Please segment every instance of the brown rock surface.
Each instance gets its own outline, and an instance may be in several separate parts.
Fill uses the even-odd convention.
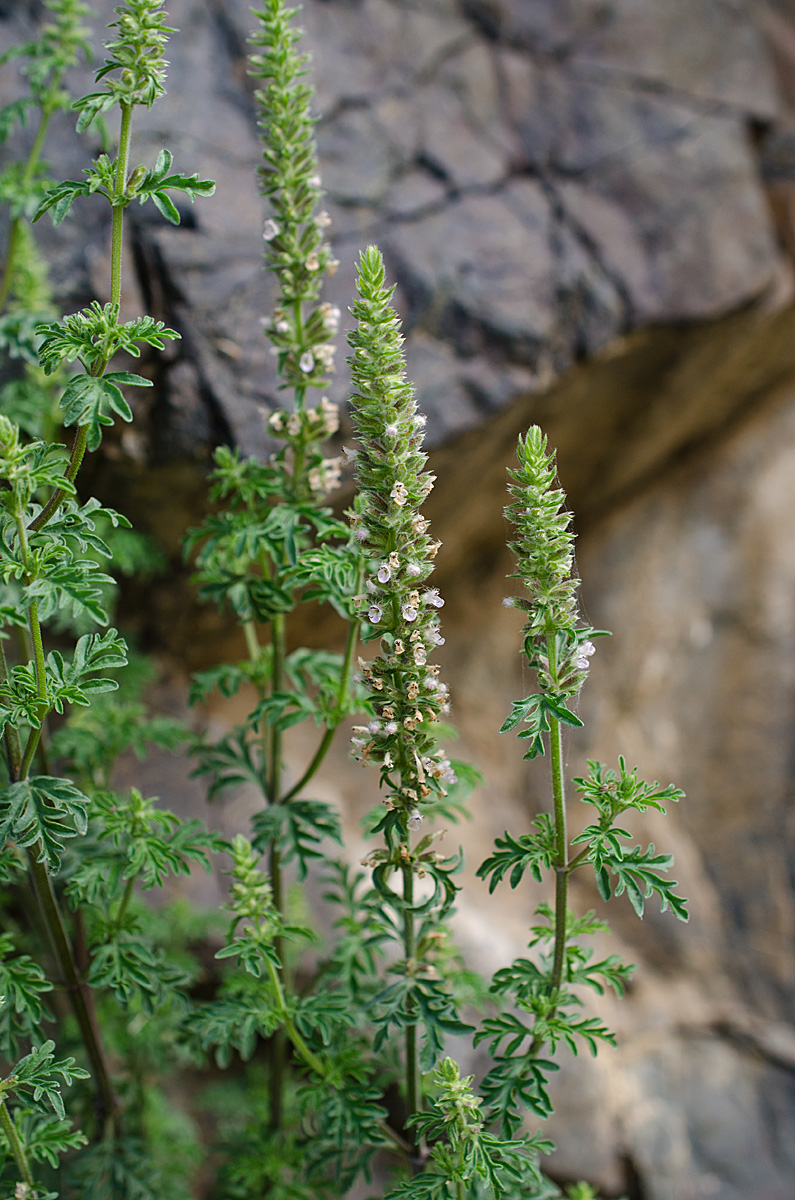
[[[570,742],[572,774],[589,754],[610,761],[621,751],[648,776],[681,783],[689,797],[661,830],[650,820],[647,835],[673,847],[694,917],[687,928],[650,913],[642,925],[618,904],[611,914],[618,941],[642,967],[630,999],[608,1011],[620,1031],[620,1049],[561,1072],[555,1168],[563,1178],[585,1175],[632,1200],[790,1200],[795,1169],[795,927],[792,733],[795,683],[795,324],[790,305],[793,236],[795,4],[780,0],[312,0],[304,6],[322,118],[318,138],[341,266],[327,297],[347,307],[358,248],[368,239],[382,244],[407,324],[409,364],[426,413],[439,483],[428,507],[441,538],[440,583],[445,594],[446,670],[462,735],[460,754],[481,764],[487,781],[461,838],[474,865],[506,826],[520,832],[544,797],[543,769],[526,772],[517,747],[494,734],[519,689],[517,613],[504,610],[504,473],[518,432],[536,419],[549,431],[581,533],[580,562],[589,620],[616,632],[599,650],[583,701],[586,731]],[[170,0],[169,11],[182,32],[171,48],[170,96],[143,119],[134,154],[147,163],[164,140],[180,168],[218,178],[218,192],[175,231],[143,211],[132,214],[128,279],[184,339],[156,371],[155,399],[141,415],[140,435],[102,465],[95,482],[160,536],[176,559],[180,533],[199,513],[207,445],[222,437],[267,454],[259,410],[273,401],[274,378],[259,324],[272,299],[260,266],[262,209],[253,174],[259,154],[244,55],[251,20],[247,0]],[[209,612],[196,612],[185,585],[171,581],[151,597],[140,623],[148,635],[164,636],[188,666],[228,648],[228,636]],[[88,206],[57,231],[42,230],[67,308],[85,303],[104,274],[94,243],[105,214]],[[485,903],[475,890],[462,908],[459,935],[486,970],[520,949],[534,893],[500,895],[499,915],[484,928]],[[374,780],[351,767],[340,744],[321,785],[343,805],[352,835]],[[138,778],[152,793],[198,801],[199,789],[153,763]],[[64,121],[49,156],[71,178],[82,163],[80,146]],[[0,4],[0,38],[4,45],[27,31],[34,6]],[[0,82],[4,100],[17,85],[8,71]],[[596,899],[583,885],[575,900],[589,907]],[[241,796],[226,821],[246,813]]]

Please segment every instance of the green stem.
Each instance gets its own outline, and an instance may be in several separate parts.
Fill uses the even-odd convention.
[[[329,1073],[324,1063],[308,1046],[297,1028],[288,1011],[284,992],[278,970],[272,962],[268,961],[268,969],[276,1000],[277,1009],[282,1020],[284,1029],[295,1050],[304,1063],[308,1067],[322,1080],[327,1080]],[[381,1131],[402,1152],[407,1153],[412,1149],[403,1138],[384,1122],[380,1122]]]
[[[553,967],[550,982],[550,990],[553,997],[557,994],[561,986],[565,964],[567,912],[568,866],[568,845],[563,768],[562,730],[559,720],[550,716],[550,749],[554,806],[556,855],[554,863],[556,879],[555,898],[555,937]]]
[[[122,260],[123,256],[123,218],[125,205],[123,199],[126,188],[130,153],[132,118],[132,104],[120,103],[121,117],[117,166],[115,184],[115,198],[116,202],[113,206],[111,254],[111,302],[119,305],[121,298]]]
[[[418,1037],[418,1013],[416,1003],[411,999],[407,1005],[410,1017],[405,1030],[405,1050],[407,1118],[419,1113],[422,1105]],[[403,881],[403,940],[407,974],[410,979],[416,973],[416,940],[414,915],[414,879],[413,862],[405,860],[402,867]],[[413,1128],[408,1135],[411,1147],[412,1168],[417,1172],[421,1159],[421,1148]]]
[[[354,657],[358,641],[358,636],[361,622],[353,619],[349,625],[346,645],[334,713],[313,757],[303,774],[295,784],[280,799],[279,803],[287,803],[303,790],[306,785],[315,775],[325,758],[341,720],[347,698]],[[360,590],[361,584],[358,580],[356,591]]]
[[[134,876],[127,881],[124,893],[120,902],[114,923],[116,930],[120,931],[123,920],[132,897],[136,880]]]
[[[0,289],[0,311],[4,308],[11,289],[18,251],[20,230],[24,219],[22,214],[14,217],[10,223],[6,247],[6,257]],[[21,182],[23,188],[29,184],[39,163],[54,109],[45,103],[41,110],[41,120],[27,159]],[[55,94],[60,85],[60,72],[53,79],[51,95]]]
[[[113,1120],[115,1132],[120,1134],[120,1119],[119,1102],[115,1094],[99,1031],[90,990],[77,971],[74,954],[50,876],[45,865],[40,859],[42,852],[41,843],[36,843],[28,851],[28,860],[35,892],[61,974],[64,987],[68,994],[91,1065],[97,1088],[102,1125],[108,1119]]]
[[[70,484],[74,484],[86,451],[88,432],[88,426],[79,426],[76,431],[69,465],[65,473],[65,478]],[[32,532],[40,530],[52,517],[68,494],[71,494],[70,490],[60,487],[55,490],[45,506],[35,519],[30,523],[29,528]]]
[[[130,153],[132,122],[132,106],[121,102],[121,116],[115,190],[116,202],[112,206],[111,261],[111,302],[120,305],[123,255],[123,222],[125,205],[122,200],[126,186]],[[64,477],[70,484],[74,484],[86,451],[88,431],[88,426],[79,426],[76,433],[69,465]],[[68,493],[66,489],[57,488],[43,509],[30,525],[31,530],[39,530],[51,519]],[[108,359],[98,359],[90,373],[96,377],[102,376],[107,367]]]
[[[563,752],[563,740],[561,724],[557,718],[550,717],[550,756],[553,796],[556,852],[554,862],[556,877],[555,900],[555,936],[553,966],[550,982],[550,994],[555,998],[561,986],[565,967],[567,915],[568,865],[568,841]],[[547,637],[547,646],[550,674],[554,680],[556,673],[556,652],[554,631],[549,631]]]
[[[9,779],[12,783],[17,781],[20,776],[20,768],[22,756],[21,745],[17,728],[9,722],[5,724],[4,738]],[[9,676],[8,666],[5,652],[4,639],[0,637],[0,683],[7,683]]]
[[[9,1112],[4,1099],[0,1096],[0,1122],[20,1174],[21,1180],[27,1187],[31,1196],[35,1195],[35,1181],[23,1147],[12,1118]]]

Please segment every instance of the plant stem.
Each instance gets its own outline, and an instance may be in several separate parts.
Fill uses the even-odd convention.
[[[567,860],[568,850],[564,783],[562,766],[563,762],[562,735],[560,723],[556,718],[550,717],[550,747],[555,818],[556,844],[555,869],[556,877],[555,900],[555,941],[553,967],[550,983],[551,994],[555,995],[559,990],[562,982],[565,962],[568,877],[569,873]]]
[[[421,1090],[421,1076],[419,1066],[417,1012],[416,1002],[412,998],[407,1005],[410,1017],[405,1032],[406,1101],[408,1118],[419,1113],[422,1105]],[[403,884],[403,937],[407,976],[411,979],[416,971],[416,941],[413,905],[414,901],[414,877],[413,864],[410,859],[402,864]],[[420,1145],[413,1128],[408,1135],[411,1147],[412,1168],[416,1174],[420,1164]]]
[[[69,465],[65,473],[65,479],[73,485],[86,452],[88,432],[88,426],[79,426],[76,431],[71,454]],[[53,493],[40,513],[29,525],[30,531],[35,532],[42,528],[53,516],[68,493],[67,489],[58,487]]]
[[[9,1112],[4,1099],[0,1095],[0,1125],[5,1135],[20,1174],[21,1180],[27,1187],[31,1196],[35,1195],[35,1181],[26,1155],[12,1118]]]
[[[311,761],[300,778],[280,799],[279,803],[287,803],[303,790],[306,785],[314,776],[325,758],[341,720],[346,700],[361,621],[353,620],[349,623],[347,639],[334,714]],[[356,592],[361,589],[361,567],[357,581]]]
[[[288,1037],[299,1056],[310,1069],[323,1080],[328,1079],[328,1071],[324,1063],[307,1045],[289,1014],[284,992],[278,970],[272,962],[268,960],[268,971],[275,992],[277,1007]],[[412,1149],[403,1138],[384,1122],[380,1122],[381,1132],[399,1149],[406,1154]]]
[[[555,937],[553,967],[550,982],[550,991],[553,998],[557,995],[562,983],[565,964],[567,916],[568,862],[568,842],[563,753],[563,741],[561,723],[557,718],[550,717],[550,755],[554,810],[556,854],[554,862],[556,877],[555,900]],[[554,631],[547,635],[547,645],[551,676],[555,678],[555,642]]]
[[[119,305],[121,298],[121,289],[123,246],[123,218],[125,205],[122,200],[126,187],[130,153],[132,114],[132,105],[120,102],[121,118],[115,189],[116,202],[112,209],[111,278],[111,302]]]
[[[5,726],[4,735],[9,781],[13,783],[19,779],[20,766],[22,755],[18,729],[8,721]],[[0,683],[6,683],[9,677],[8,666],[5,652],[4,639],[0,636]]]
[[[121,116],[115,190],[116,202],[112,206],[111,261],[111,303],[120,304],[123,254],[123,220],[125,206],[122,200],[126,186],[130,152],[132,120],[132,105],[120,103]],[[73,485],[85,455],[88,433],[88,426],[78,426],[65,479]],[[65,498],[67,491],[59,487],[54,492],[43,509],[30,525],[32,531],[40,530],[50,520]],[[91,373],[95,376],[101,376],[107,368],[107,360],[99,359]]]
[[[94,1010],[92,997],[88,986],[80,977],[76,967],[74,954],[50,876],[44,863],[39,859],[42,852],[41,843],[36,843],[28,851],[28,859],[35,892],[62,977],[62,985],[68,994],[92,1068],[99,1096],[101,1123],[112,1118],[116,1134],[120,1134],[120,1105],[113,1088]]]
[[[20,229],[24,218],[21,214],[14,217],[11,221],[7,238],[5,262],[0,290],[0,311],[5,305],[12,285],[18,247]],[[41,119],[20,181],[23,188],[29,184],[38,165],[46,138],[50,122],[54,109],[46,104],[41,107]],[[55,95],[60,85],[60,72],[53,78],[50,95]]]

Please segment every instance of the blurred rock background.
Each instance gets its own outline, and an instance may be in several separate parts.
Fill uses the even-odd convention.
[[[539,421],[559,450],[560,474],[576,516],[586,618],[615,635],[600,645],[581,705],[587,728],[568,743],[572,775],[592,756],[612,763],[621,752],[648,777],[681,784],[688,798],[664,824],[649,819],[645,834],[676,853],[676,871],[694,913],[688,927],[651,911],[641,925],[625,903],[610,909],[619,948],[640,967],[628,1001],[602,1005],[619,1032],[619,1049],[564,1065],[558,1086],[553,1173],[562,1180],[584,1177],[629,1200],[792,1200],[795,1171],[795,809],[793,805],[795,686],[795,0],[306,0],[303,14],[318,93],[318,142],[339,268],[325,297],[347,309],[359,247],[376,240],[383,249],[407,332],[409,361],[439,478],[428,509],[443,544],[437,581],[446,597],[444,669],[462,738],[457,753],[478,763],[486,778],[461,837],[473,868],[504,828],[522,832],[545,799],[544,765],[528,772],[517,744],[495,733],[520,689],[519,614],[501,607],[507,572],[504,477],[518,432]],[[164,319],[184,335],[150,370],[157,384],[133,427],[91,468],[93,488],[157,536],[174,563],[172,574],[139,597],[132,615],[141,637],[170,667],[160,699],[181,709],[186,671],[237,650],[219,617],[196,606],[180,560],[179,539],[201,513],[209,449],[219,439],[267,455],[261,412],[274,400],[274,375],[260,323],[273,301],[261,264],[263,213],[253,173],[260,155],[245,56],[251,18],[246,0],[169,0],[168,9],[181,34],[170,46],[169,98],[140,119],[133,157],[149,163],[164,143],[181,169],[218,179],[217,196],[188,210],[178,230],[147,210],[130,209],[126,305]],[[102,207],[84,204],[58,231],[40,226],[67,311],[107,291]],[[460,910],[459,935],[473,963],[489,971],[519,951],[537,894],[501,888],[492,904],[470,883]],[[340,800],[353,838],[375,781],[348,763],[342,744],[319,785]],[[138,782],[173,806],[202,805],[202,791],[180,763],[136,767]],[[42,13],[39,3],[2,1],[0,35],[4,46],[26,36]],[[85,153],[65,120],[49,150],[55,174],[76,177]],[[596,907],[596,893],[579,880],[573,902]],[[17,82],[7,66],[0,87],[9,99]],[[227,822],[246,809],[242,796],[223,815]],[[113,5],[94,0],[99,21]],[[346,395],[344,368],[333,392]]]

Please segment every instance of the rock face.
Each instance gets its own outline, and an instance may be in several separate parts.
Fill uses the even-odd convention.
[[[795,926],[792,726],[795,702],[795,322],[791,307],[795,217],[795,3],[785,0],[308,0],[303,9],[318,95],[318,141],[340,267],[326,298],[347,308],[359,246],[376,240],[384,251],[408,334],[408,355],[440,477],[428,511],[443,542],[438,580],[447,596],[445,669],[462,735],[461,756],[480,762],[487,780],[463,839],[470,863],[480,862],[494,834],[524,829],[545,794],[542,772],[526,772],[517,751],[494,733],[520,689],[518,617],[499,605],[510,563],[504,551],[504,475],[518,432],[536,420],[549,432],[580,531],[580,564],[589,621],[616,632],[599,650],[583,701],[586,731],[570,742],[573,775],[589,755],[611,762],[621,752],[648,777],[677,781],[689,796],[662,831],[649,821],[647,835],[673,847],[694,918],[687,928],[650,913],[643,925],[615,905],[610,915],[627,956],[642,964],[632,996],[607,1014],[620,1031],[620,1049],[561,1072],[554,1169],[562,1180],[582,1176],[632,1200],[790,1200],[795,1166]],[[96,482],[176,554],[179,537],[202,505],[201,466],[219,437],[267,454],[260,410],[274,400],[274,375],[259,324],[273,302],[260,263],[263,210],[253,173],[258,160],[254,106],[243,63],[251,20],[247,0],[172,0],[167,6],[182,35],[172,44],[169,100],[142,117],[134,153],[146,163],[164,141],[181,169],[218,178],[217,197],[196,207],[180,230],[132,213],[128,277],[152,311],[184,334],[156,371],[155,399],[141,416],[138,435],[98,468]],[[77,307],[103,289],[104,263],[95,241],[104,213],[43,232],[66,307]],[[536,896],[506,894],[497,932],[485,928],[476,891],[461,918],[461,938],[486,970],[518,951]],[[204,613],[179,632],[188,591],[172,582],[152,598],[143,626],[151,636],[163,623],[188,666],[222,651],[223,631]],[[323,784],[353,820],[373,782],[352,771],[340,746]],[[0,5],[0,39],[15,42],[30,26],[32,6]],[[48,154],[68,176],[84,158],[65,123]],[[597,903],[584,886],[576,903]]]

